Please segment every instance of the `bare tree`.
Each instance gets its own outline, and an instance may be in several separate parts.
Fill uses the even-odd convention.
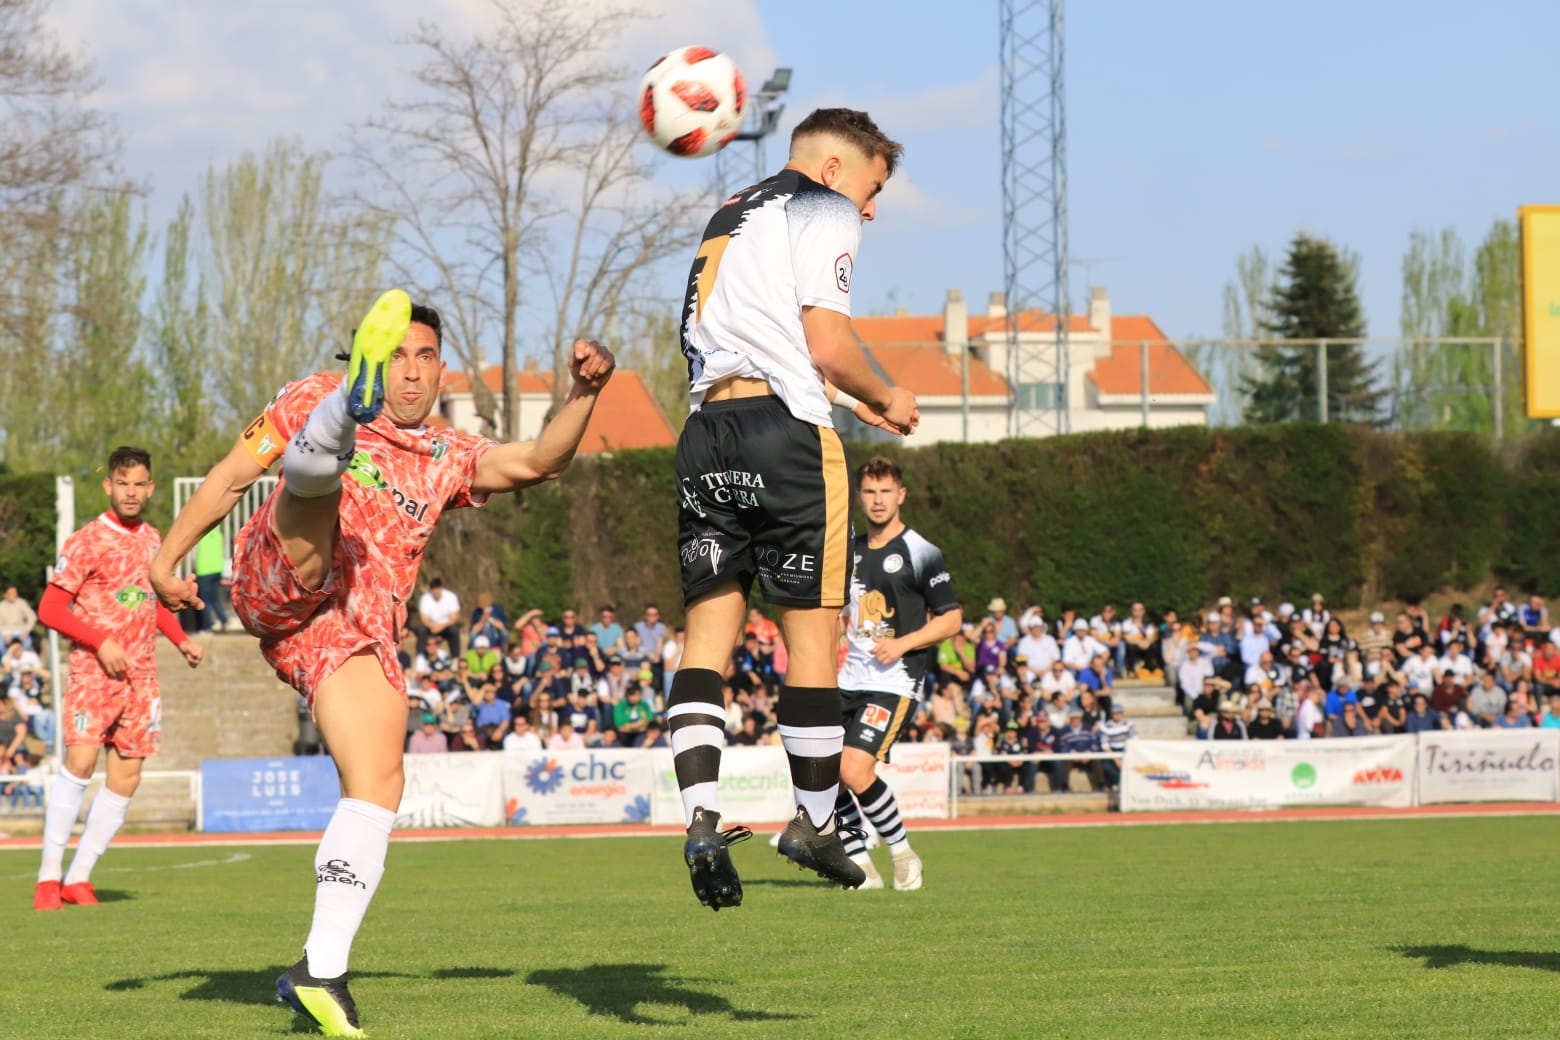
[[[447,342],[468,374],[475,407],[487,430],[511,441],[520,437],[517,355],[522,321],[537,308],[536,342],[552,356],[555,394],[566,390],[564,347],[579,333],[617,327],[633,304],[639,280],[655,262],[690,247],[689,199],[657,189],[646,166],[635,160],[627,73],[607,63],[606,52],[632,11],[559,0],[494,0],[495,28],[469,40],[452,40],[434,24],[425,24],[407,41],[425,60],[410,76],[419,90],[415,98],[387,100],[385,113],[358,128],[352,152],[370,174],[371,185],[359,196],[363,206],[398,220],[397,264],[406,280],[434,298],[447,317]],[[503,380],[497,394],[480,379],[495,335]],[[525,292],[529,274],[545,283],[547,294]]]

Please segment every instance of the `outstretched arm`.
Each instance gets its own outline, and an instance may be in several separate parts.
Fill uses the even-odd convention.
[[[169,609],[200,608],[202,604],[190,583],[174,576],[174,567],[199,541],[203,536],[231,512],[246,490],[267,471],[253,456],[241,438],[218,464],[209,471],[205,479],[174,521],[151,564],[150,578],[160,601]]]
[[[569,367],[574,386],[562,407],[534,441],[501,444],[487,452],[478,462],[472,490],[488,493],[508,492],[558,477],[573,457],[583,437],[600,390],[606,385],[616,364],[612,353],[596,342],[582,339],[575,342]]]

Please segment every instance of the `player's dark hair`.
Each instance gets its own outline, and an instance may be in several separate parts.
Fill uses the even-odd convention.
[[[892,176],[904,150],[903,145],[887,137],[866,112],[844,108],[816,109],[795,127],[791,138],[793,146],[798,139],[815,134],[831,134],[848,142],[859,149],[870,159],[880,156],[885,160],[888,175]]]
[[[111,475],[119,470],[131,468],[137,466],[144,466],[150,473],[151,467],[151,456],[145,449],[129,446],[120,446],[111,453],[107,461],[107,473]]]
[[[870,477],[877,479],[891,478],[897,483],[903,486],[902,470],[899,464],[892,459],[882,456],[874,456],[859,467],[856,475],[858,484],[865,478]]]

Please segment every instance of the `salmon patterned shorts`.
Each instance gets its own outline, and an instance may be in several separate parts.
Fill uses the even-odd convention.
[[[160,691],[155,673],[133,674],[127,679],[113,679],[95,668],[74,666],[64,699],[65,745],[111,746],[124,758],[145,758],[157,754],[160,744],[161,712]]]

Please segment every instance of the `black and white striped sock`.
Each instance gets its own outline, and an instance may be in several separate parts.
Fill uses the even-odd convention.
[[[861,828],[864,823],[854,795],[845,783],[841,781],[835,807],[837,825],[843,830],[842,841],[847,854],[853,857],[867,852],[866,835],[860,830],[850,830],[854,828]]]
[[[858,796],[862,811],[874,829],[893,852],[900,852],[908,848],[908,838],[897,803],[892,791],[881,777],[876,777],[872,785]]]
[[[837,795],[844,733],[841,717],[841,700],[837,687],[816,688],[783,685],[776,712],[779,733],[788,758],[797,804],[805,809],[814,826],[827,834]]]
[[[676,671],[668,699],[667,717],[675,771],[684,807],[687,826],[691,825],[696,807],[718,812],[716,791],[722,750],[725,742],[725,713],[723,702],[721,676],[712,669],[684,669]]]

